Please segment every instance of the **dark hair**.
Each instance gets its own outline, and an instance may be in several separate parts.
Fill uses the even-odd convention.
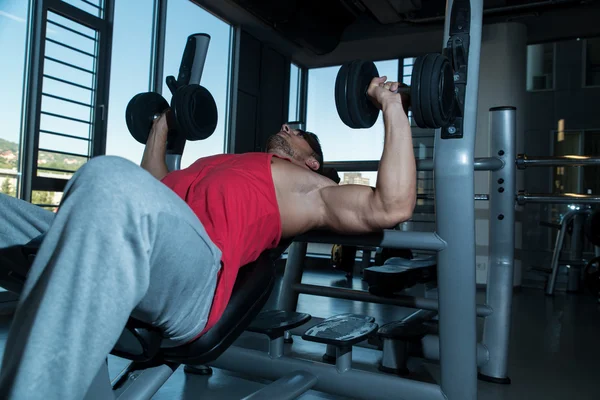
[[[319,169],[315,172],[322,173],[323,171],[324,157],[321,145],[317,135],[311,132],[303,131],[305,130],[298,129],[302,134],[304,138],[308,143],[313,151],[312,155],[319,163]]]

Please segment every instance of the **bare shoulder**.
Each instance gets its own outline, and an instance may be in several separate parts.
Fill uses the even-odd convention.
[[[324,208],[320,189],[331,186],[337,186],[333,181],[314,172],[285,160],[273,158],[271,169],[281,217],[283,237],[291,237],[322,225]]]
[[[286,160],[273,157],[272,162],[272,172],[275,186],[277,190],[282,189],[289,193],[295,193],[308,194],[317,191],[322,188],[330,186],[337,186],[337,184],[328,178],[306,168],[303,168]]]

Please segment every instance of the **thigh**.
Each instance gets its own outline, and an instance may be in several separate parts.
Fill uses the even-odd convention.
[[[47,230],[55,216],[53,212],[44,209],[22,200],[20,200],[4,194],[0,194],[0,218],[2,222],[0,224],[0,248],[24,244]]]
[[[177,345],[187,343],[203,330],[207,322],[216,286],[218,273],[220,269],[221,252],[212,242],[198,220],[189,218],[186,212],[176,214],[170,213],[160,213],[158,226],[160,230],[154,243],[150,262],[151,266],[149,287],[147,293],[133,312],[132,316],[162,329],[168,345]]]

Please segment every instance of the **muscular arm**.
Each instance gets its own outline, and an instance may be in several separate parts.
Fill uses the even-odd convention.
[[[357,233],[370,232],[392,227],[410,218],[414,209],[416,198],[416,167],[410,126],[400,100],[383,102],[382,106],[385,128],[384,150],[379,166],[377,182],[375,188],[357,185],[327,186],[318,190],[322,201],[322,228],[348,233]]]
[[[168,169],[165,161],[167,137],[168,129],[165,114],[164,114],[154,122],[146,144],[141,163],[141,167],[145,169],[153,175],[156,179],[160,180],[168,174]]]

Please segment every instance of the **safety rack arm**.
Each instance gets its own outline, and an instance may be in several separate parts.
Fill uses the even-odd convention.
[[[519,169],[524,169],[528,167],[543,167],[566,166],[591,166],[600,165],[600,157],[572,155],[558,156],[528,156],[525,154],[519,154],[516,158],[516,164]]]
[[[400,249],[406,248],[420,250],[440,251],[446,249],[446,242],[434,232],[406,232],[395,230],[387,229],[380,233],[360,236],[356,235],[347,235],[337,234],[325,231],[312,231],[296,237],[293,241],[300,242],[322,243],[348,245],[353,246],[353,245],[382,247]]]
[[[517,203],[520,205],[524,205],[528,203],[534,203],[541,204],[539,203],[558,204],[600,204],[600,196],[581,194],[575,194],[571,193],[559,194],[529,193],[521,191],[517,195]]]
[[[379,161],[373,160],[367,161],[342,161],[328,162],[324,163],[324,167],[333,168],[339,172],[352,172],[359,171],[370,172],[377,171],[379,166]],[[504,162],[499,158],[493,157],[474,158],[474,171],[498,171],[504,167]],[[417,171],[433,171],[433,167],[434,163],[432,158],[420,159],[416,160]]]

